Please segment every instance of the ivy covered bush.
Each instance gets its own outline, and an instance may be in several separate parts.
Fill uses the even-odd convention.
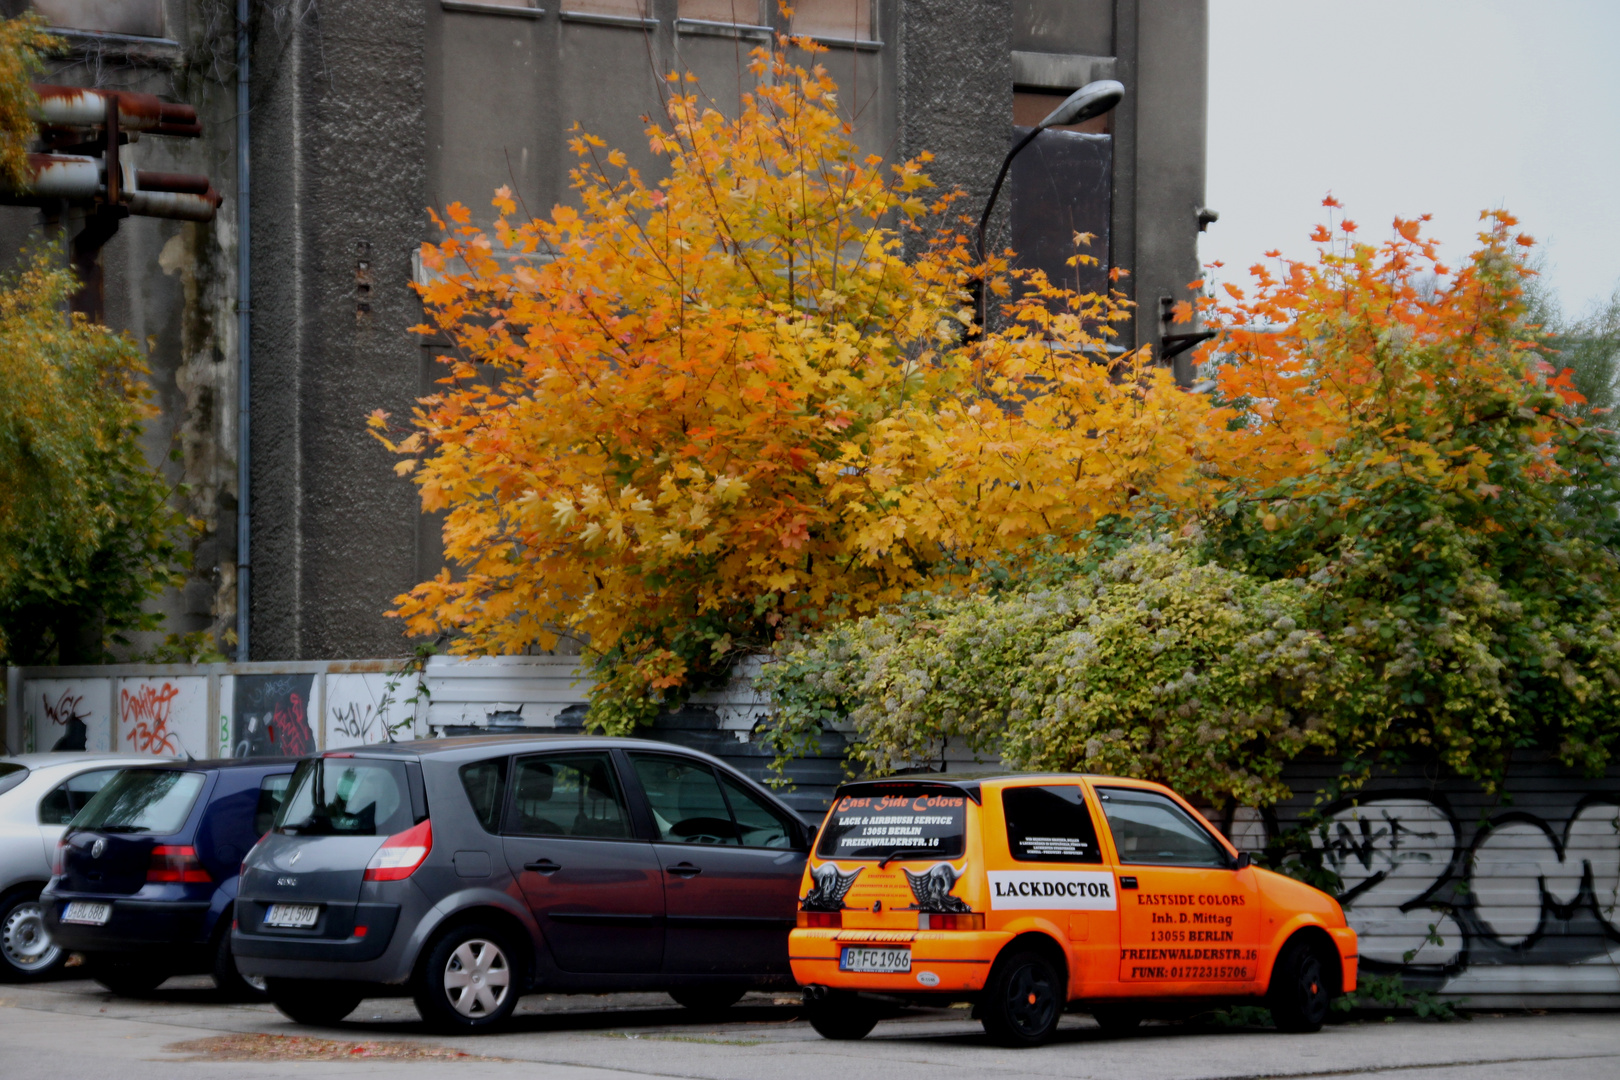
[[[777,735],[786,750],[833,717],[847,715],[861,735],[853,753],[862,767],[881,773],[928,759],[952,736],[981,751],[998,752],[1016,767],[1151,776],[1214,801],[1269,802],[1287,793],[1279,778],[1281,764],[1307,745],[1328,745],[1328,714],[1342,675],[1334,649],[1321,633],[1306,627],[1309,585],[1292,579],[1268,582],[1197,560],[1189,547],[1152,538],[1127,548],[1093,572],[1059,585],[956,598],[925,597],[787,649],[763,676],[780,707]]]

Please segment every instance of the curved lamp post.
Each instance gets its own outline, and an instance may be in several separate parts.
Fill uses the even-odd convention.
[[[1125,91],[1123,84],[1114,80],[1099,80],[1087,84],[1073,93],[1028,132],[1006,155],[978,224],[977,237],[977,254],[981,266],[986,259],[985,240],[988,223],[998,196],[1014,158],[1043,131],[1049,128],[1080,123],[1111,111],[1123,98]],[[987,298],[982,280],[979,289],[978,321],[981,327],[985,324]]]

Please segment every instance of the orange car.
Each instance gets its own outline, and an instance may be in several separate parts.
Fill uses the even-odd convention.
[[[1280,1029],[1317,1031],[1334,996],[1356,986],[1357,940],[1335,899],[1295,880],[1250,865],[1196,810],[1161,784],[1111,777],[1029,774],[979,780],[899,778],[846,784],[838,790],[806,869],[789,956],[814,1028],[827,1039],[860,1039],[896,1001],[971,1001],[988,1034],[1007,1046],[1037,1045],[1049,1039],[1068,1005],[1091,1013],[1106,1030],[1127,1031],[1147,1015],[1246,999],[1268,1006]]]

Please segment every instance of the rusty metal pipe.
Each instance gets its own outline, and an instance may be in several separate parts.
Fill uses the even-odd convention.
[[[106,124],[108,99],[117,101],[118,126],[123,130],[184,137],[198,137],[202,132],[194,106],[166,102],[154,95],[126,90],[101,90],[36,83],[33,88],[38,98],[37,104],[30,109],[30,116],[43,125],[75,128],[98,127]]]
[[[92,199],[101,194],[103,182],[103,163],[98,159],[86,156],[30,153],[27,158],[31,177],[24,191],[17,193],[35,198],[57,198],[73,200]]]
[[[136,186],[140,191],[196,194],[201,195],[211,190],[211,181],[206,175],[186,174],[137,170],[135,174]]]
[[[204,222],[212,221],[223,198],[210,187],[205,193],[197,194],[157,191],[135,191],[127,193],[126,203],[131,213],[140,216]]]

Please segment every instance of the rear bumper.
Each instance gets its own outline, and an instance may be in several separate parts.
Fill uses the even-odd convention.
[[[800,984],[879,993],[968,993],[982,990],[994,959],[1013,934],[997,931],[872,931],[825,929],[795,929],[790,933],[789,954],[794,977]],[[911,952],[910,972],[883,974],[840,971],[841,950],[848,947],[909,948]]]
[[[178,947],[207,945],[210,901],[157,901],[89,895],[64,896],[47,892],[41,898],[47,927],[56,943],[72,951],[95,953],[114,952],[144,952],[159,949],[171,951]],[[61,922],[61,916],[70,898],[111,904],[111,915],[107,923],[98,926]]]
[[[399,921],[400,904],[324,904],[317,924],[308,930],[268,928],[264,924],[268,903],[249,899],[239,899],[236,908],[236,923],[232,938],[233,951],[238,958],[351,963],[377,960],[387,951]]]

